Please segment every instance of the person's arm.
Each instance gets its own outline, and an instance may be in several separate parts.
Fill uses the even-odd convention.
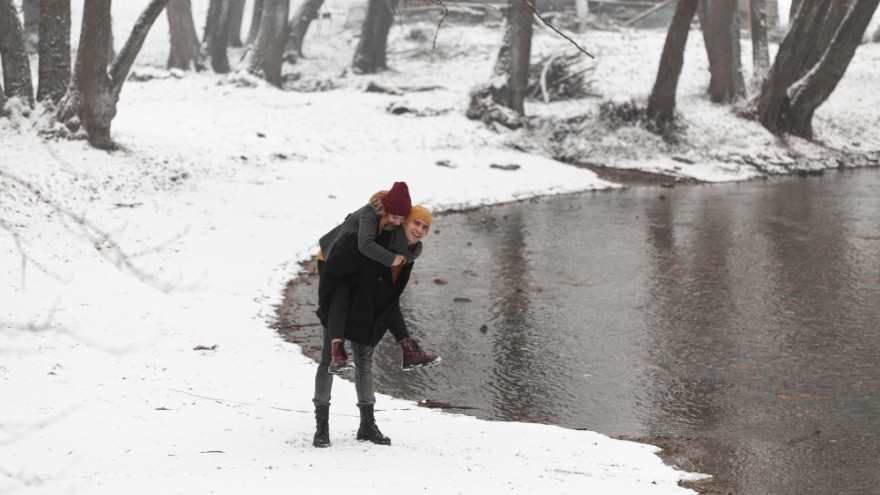
[[[376,242],[376,238],[379,234],[379,219],[372,208],[363,208],[360,212],[358,220],[358,247],[361,253],[368,258],[381,264],[389,267],[395,264],[398,254],[384,248]]]
[[[397,254],[403,255],[406,259],[406,263],[414,261],[418,258],[422,250],[422,242],[420,241],[411,246],[407,246],[407,241],[404,229],[400,228],[393,231],[388,247],[389,250]]]
[[[420,255],[422,251],[422,242],[418,241],[417,243],[411,246],[408,246],[408,250],[409,254],[407,257],[407,261],[410,262],[415,261]]]

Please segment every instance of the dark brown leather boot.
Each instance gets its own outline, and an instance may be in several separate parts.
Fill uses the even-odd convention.
[[[410,338],[399,341],[403,351],[403,359],[401,367],[405,372],[416,368],[431,366],[440,363],[441,359],[438,355],[425,353],[416,341]]]
[[[354,370],[355,366],[353,361],[349,358],[344,345],[344,341],[337,341],[332,343],[332,360],[328,368],[329,373],[334,374],[340,374],[344,372]]]

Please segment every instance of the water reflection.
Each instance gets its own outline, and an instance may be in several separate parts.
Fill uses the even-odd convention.
[[[418,400],[427,399],[488,419],[519,420],[590,429],[617,436],[677,439],[701,455],[705,466],[740,494],[791,493],[877,493],[880,485],[876,459],[880,458],[880,233],[880,174],[870,169],[812,178],[670,189],[648,188],[543,199],[436,218],[402,304],[413,334],[444,357],[441,366],[407,373],[399,371],[400,351],[388,338],[377,350],[375,371],[379,390]],[[313,287],[301,285],[288,292],[288,301],[307,300]],[[289,318],[300,325],[314,319],[309,311],[291,311]],[[300,334],[301,343],[317,340]]]
[[[821,180],[792,180],[769,184],[726,187],[723,193],[714,192],[710,201],[697,190],[679,190],[671,194],[669,200],[648,210],[648,238],[654,251],[651,290],[655,307],[646,313],[658,342],[652,356],[660,369],[654,382],[661,387],[645,392],[654,396],[659,414],[648,421],[654,436],[681,435],[721,458],[729,459],[715,474],[738,487],[737,493],[870,493],[880,485],[876,472],[877,440],[867,443],[856,430],[878,431],[877,414],[859,414],[864,405],[876,412],[878,368],[876,342],[861,350],[853,348],[877,333],[857,307],[878,304],[877,291],[855,291],[860,268],[854,265],[852,216],[841,213],[848,199],[874,190],[852,189],[859,182],[839,177]],[[867,380],[872,382],[862,405],[845,389]],[[848,372],[855,368],[864,370],[856,376]]]

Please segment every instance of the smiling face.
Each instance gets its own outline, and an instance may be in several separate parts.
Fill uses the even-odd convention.
[[[404,216],[395,215],[391,214],[388,214],[387,217],[388,224],[395,226],[401,225],[401,224],[405,218]]]
[[[403,225],[404,232],[407,240],[407,245],[412,245],[420,241],[428,234],[429,228],[428,223],[420,218],[416,218]]]

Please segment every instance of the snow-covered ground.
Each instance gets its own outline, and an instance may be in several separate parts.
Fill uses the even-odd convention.
[[[33,130],[43,110],[0,120],[0,493],[287,493],[342,488],[352,492],[498,493],[690,493],[677,482],[701,476],[663,465],[655,447],[552,426],[493,422],[421,408],[411,402],[380,395],[376,420],[394,444],[384,447],[356,442],[357,413],[352,383],[337,379],[331,411],[331,449],[311,447],[314,363],[268,328],[285,283],[297,273],[299,262],[315,254],[319,236],[392,181],[406,180],[415,201],[436,210],[503,202],[526,197],[615,187],[586,170],[568,166],[542,155],[512,150],[511,142],[530,149],[526,133],[492,130],[463,116],[468,90],[487,78],[501,36],[498,28],[448,25],[438,33],[437,47],[408,39],[411,25],[392,29],[390,71],[376,76],[340,76],[352,57],[357,32],[343,25],[347,3],[327,2],[332,17],[315,24],[304,49],[310,58],[286,69],[311,82],[334,81],[338,89],[326,92],[283,92],[243,77],[161,72],[167,53],[167,21],[158,19],[134,71],[158,79],[126,82],[112,132],[120,150],[96,151],[83,142],[46,139]],[[716,149],[785,157],[791,148],[819,154],[823,147],[794,140],[786,144],[702,98],[707,81],[699,36],[693,35],[678,107],[689,123],[688,140],[694,150]],[[817,130],[824,142],[878,148],[878,46],[861,46],[841,86],[817,115]],[[628,31],[578,34],[580,42],[597,56],[596,86],[607,99],[645,98],[655,75],[664,33]],[[714,180],[741,180],[759,173],[745,164],[707,160],[691,165],[673,160],[653,135],[625,128],[594,143],[592,161]],[[146,0],[114,3],[114,21],[119,45]],[[586,113],[599,102],[589,101],[529,105],[531,114]],[[441,89],[394,96],[362,92],[369,81],[401,88],[438,85]],[[536,57],[566,46],[547,31],[537,32]],[[388,114],[391,104],[409,106],[426,116]],[[203,19],[208,0],[193,1],[198,23]],[[514,171],[490,168],[490,164],[520,164]]]

